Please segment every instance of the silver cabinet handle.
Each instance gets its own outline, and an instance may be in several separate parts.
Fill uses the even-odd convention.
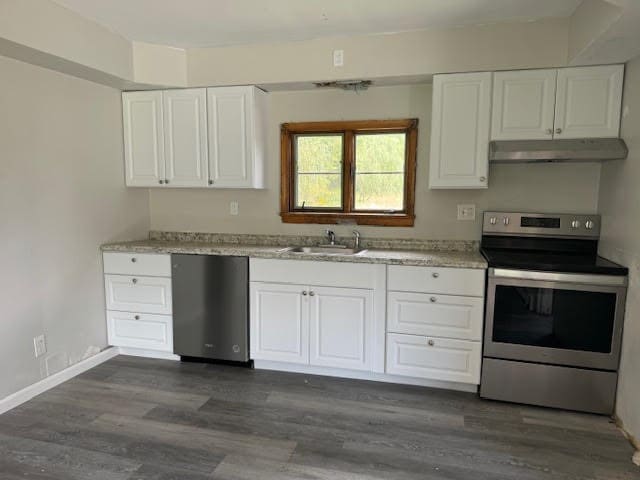
[[[135,315],[134,318],[135,320],[139,320],[140,318],[140,316],[139,315]]]
[[[437,298],[435,297],[430,297],[430,301],[431,303],[435,303],[437,302]]]
[[[162,185],[164,182],[163,180],[158,180],[158,183]]]
[[[311,296],[315,296],[315,292],[314,291],[310,291],[309,294]]]
[[[167,179],[166,178],[164,182],[166,183],[164,184],[169,184],[169,180]]]
[[[435,343],[433,339],[429,339],[427,343],[428,343],[429,346],[434,346]]]
[[[484,176],[482,176],[478,179],[482,182],[485,182],[486,181],[486,177]]]
[[[437,278],[439,277],[439,273],[435,272],[433,274],[432,272],[432,276],[433,278]]]
[[[135,278],[133,278],[132,281],[133,284],[135,284],[139,281]]]
[[[557,134],[561,134],[562,132],[562,128],[556,128],[555,133]]]
[[[305,296],[307,295],[307,291],[302,291],[302,295]]]
[[[136,263],[137,262],[137,258],[136,257],[132,257],[131,260],[132,263]]]
[[[547,130],[546,128],[546,132],[548,135],[552,135],[553,134],[553,130],[552,128],[548,128]]]
[[[211,185],[214,183],[213,180],[209,179],[211,180],[208,180],[208,184]]]

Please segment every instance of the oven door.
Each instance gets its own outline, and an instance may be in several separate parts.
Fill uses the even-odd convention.
[[[489,272],[488,279],[484,356],[488,357],[608,370],[618,369],[626,293],[626,277],[513,270],[491,268]]]

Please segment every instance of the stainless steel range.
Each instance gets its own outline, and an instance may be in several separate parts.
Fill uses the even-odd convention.
[[[484,348],[480,396],[486,398],[598,413],[612,414],[614,407],[627,285],[628,269],[596,255],[601,221],[598,215],[561,215],[485,212],[481,250],[489,263]]]

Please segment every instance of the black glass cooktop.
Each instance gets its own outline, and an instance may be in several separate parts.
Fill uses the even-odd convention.
[[[588,273],[624,276],[628,274],[628,269],[595,254],[582,253],[558,252],[521,250],[513,250],[482,248],[481,251],[491,268],[508,268],[528,270],[574,273]]]

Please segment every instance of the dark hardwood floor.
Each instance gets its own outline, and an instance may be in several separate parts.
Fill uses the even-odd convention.
[[[479,400],[476,395],[425,388],[219,366],[144,359],[120,356],[0,416],[0,479],[89,480],[320,479],[324,480],[407,479],[564,479],[640,479],[640,470],[631,463],[632,448],[608,418]]]

